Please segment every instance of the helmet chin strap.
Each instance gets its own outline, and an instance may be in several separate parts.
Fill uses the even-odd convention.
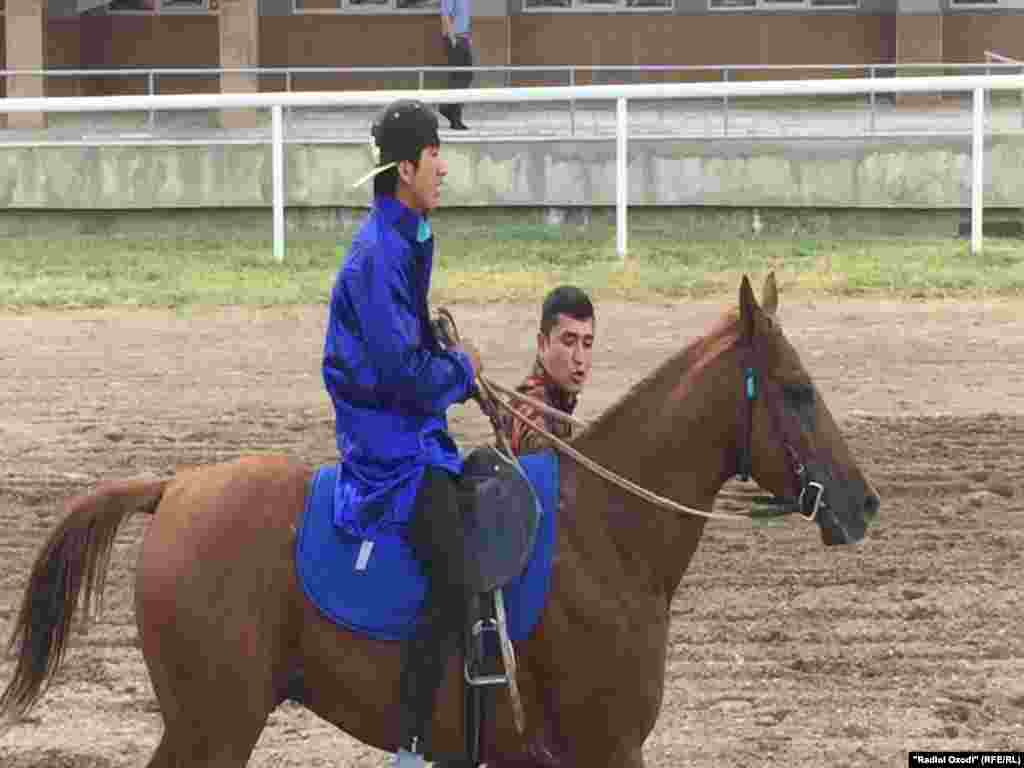
[[[382,166],[376,167],[356,181],[351,184],[351,188],[355,188],[360,186],[379,174],[398,166],[398,161],[392,161]]]

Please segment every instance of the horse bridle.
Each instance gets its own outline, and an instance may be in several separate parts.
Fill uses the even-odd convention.
[[[810,457],[801,458],[793,443],[799,444],[799,432],[794,436],[793,420],[784,418],[784,405],[770,409],[773,426],[779,435],[786,454],[785,459],[787,467],[799,490],[794,510],[809,521],[816,521],[821,510],[828,509],[825,487],[822,483],[811,478],[808,468]],[[753,414],[756,401],[761,397],[762,383],[753,343],[745,345],[741,355],[744,393],[743,434],[739,450],[737,475],[744,481],[750,480],[752,472],[752,448]]]

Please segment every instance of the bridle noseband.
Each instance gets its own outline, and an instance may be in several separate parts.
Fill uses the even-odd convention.
[[[821,482],[811,479],[808,469],[810,458],[802,458],[793,445],[801,443],[799,430],[794,427],[793,419],[785,417],[781,407],[771,410],[772,422],[786,451],[786,464],[799,492],[794,506],[790,500],[787,504],[808,521],[816,521],[820,511],[828,509],[825,487]],[[744,346],[741,356],[743,372],[743,389],[744,399],[742,428],[743,432],[738,457],[737,475],[746,482],[752,476],[752,440],[754,407],[762,392],[761,376],[756,361],[756,353],[751,343]]]
[[[810,521],[816,521],[820,509],[828,507],[825,497],[825,489],[822,483],[810,479],[805,463],[800,462],[794,449],[787,442],[788,462],[797,480],[800,490],[797,502],[797,512],[806,519]],[[814,495],[809,497],[809,492]]]

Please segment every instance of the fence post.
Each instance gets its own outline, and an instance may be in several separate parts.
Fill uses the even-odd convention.
[[[870,101],[870,124],[869,133],[874,134],[876,130],[876,94],[874,90],[872,90],[869,95]],[[873,65],[869,67],[869,79],[874,80],[876,76],[876,69]]]
[[[625,259],[627,254],[627,212],[628,190],[628,171],[627,136],[628,132],[627,109],[627,99],[623,97],[617,99],[616,150],[616,218],[617,252],[620,258]]]
[[[574,98],[570,98],[570,135],[575,137],[576,113],[576,103]],[[575,67],[571,66],[569,70],[569,87],[576,87]]]
[[[285,69],[285,92],[290,93],[293,88],[293,78],[291,69]],[[283,117],[285,121],[285,125],[289,124],[291,120],[291,108],[289,107],[283,111]]]
[[[283,263],[285,251],[284,189],[283,117],[281,105],[275,105],[271,107],[272,117],[272,196],[273,218],[273,252],[275,260],[279,263]]]
[[[727,94],[723,98],[723,135],[728,137],[729,125],[729,98]],[[722,69],[723,82],[728,83],[730,79],[729,76],[729,69],[727,68]]]
[[[151,96],[156,94],[156,71],[150,70],[147,76],[147,93]],[[153,130],[155,126],[155,110],[150,109],[148,116],[148,126],[150,130]]]
[[[983,163],[984,147],[984,122],[985,88],[974,88],[973,95],[972,147],[971,215],[971,255],[980,255],[982,250],[982,234],[984,167]]]
[[[991,113],[993,105],[992,104],[992,98],[993,96],[991,91],[985,91],[986,109],[987,112]],[[985,71],[986,77],[991,77],[992,73],[992,69],[991,66],[986,66]]]

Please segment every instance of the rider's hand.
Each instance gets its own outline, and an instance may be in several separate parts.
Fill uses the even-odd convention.
[[[446,349],[455,346],[454,341],[455,332],[453,327],[449,318],[441,314],[437,314],[432,318],[431,323],[435,338],[440,345]]]
[[[472,342],[464,340],[456,349],[466,354],[470,359],[473,369],[475,377],[479,377],[483,371],[483,363],[479,351]]]

